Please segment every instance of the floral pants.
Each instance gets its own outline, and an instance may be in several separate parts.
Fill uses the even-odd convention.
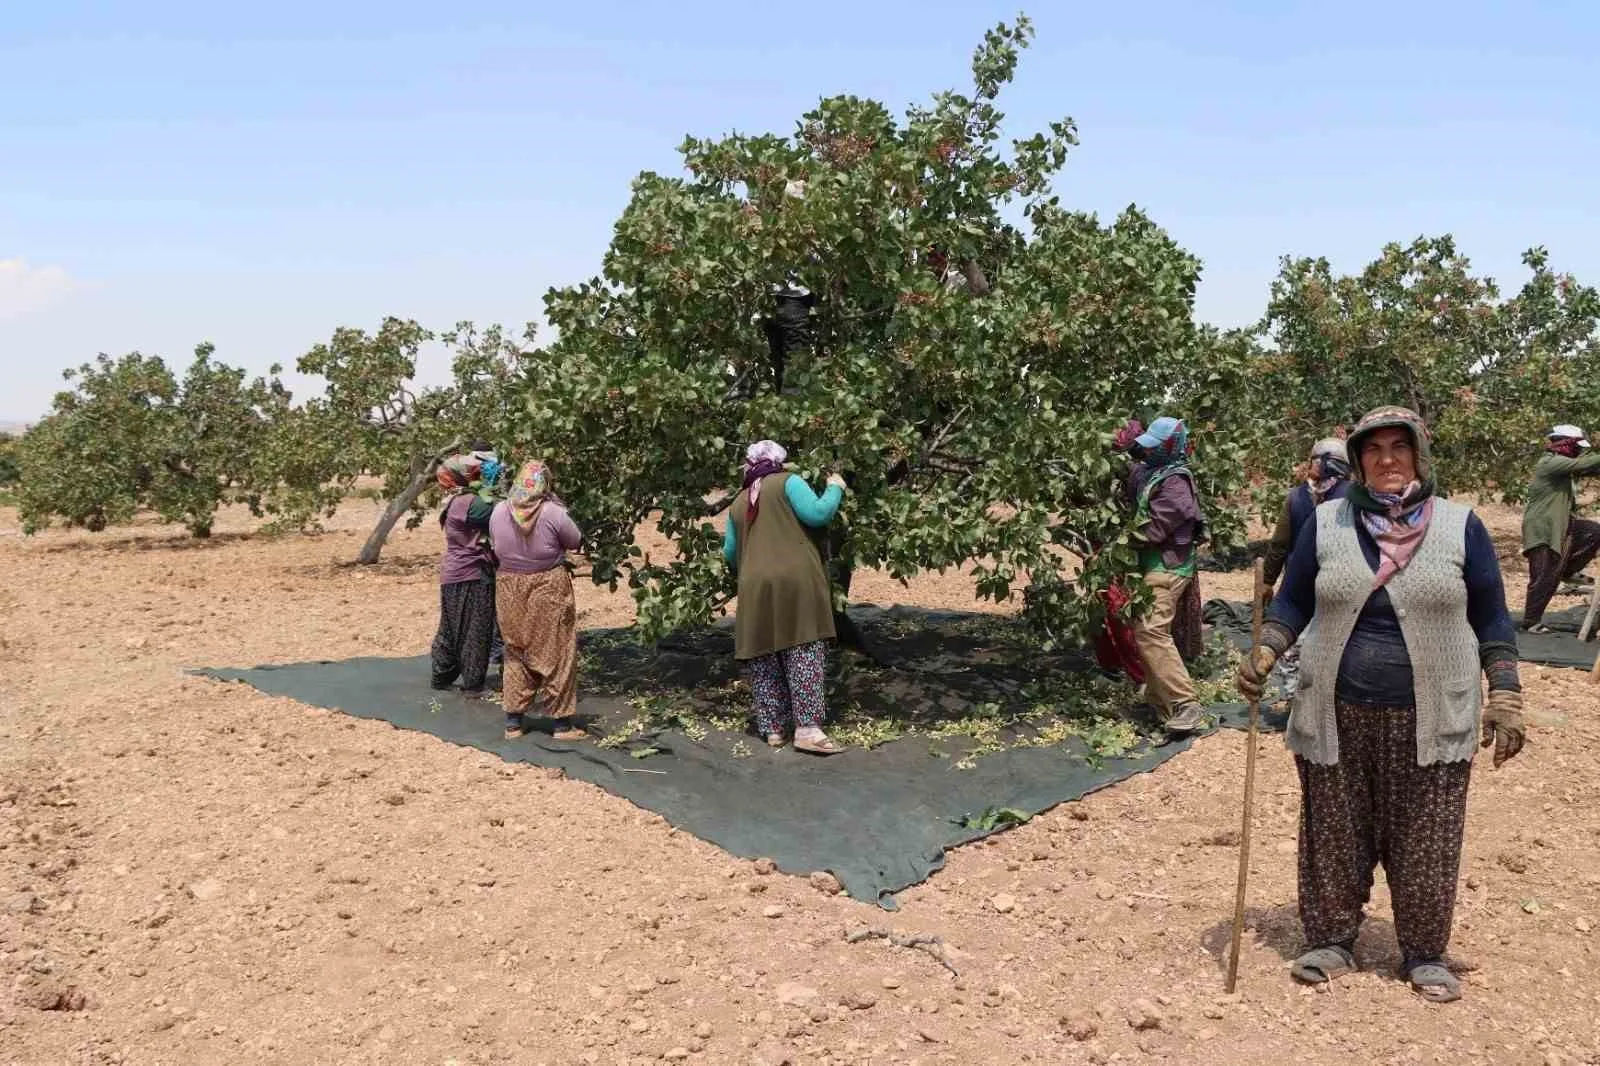
[[[1340,761],[1323,767],[1296,757],[1303,794],[1299,848],[1299,908],[1307,944],[1314,947],[1354,942],[1374,881],[1375,866],[1383,864],[1389,886],[1399,947],[1407,963],[1442,959],[1450,938],[1471,768],[1470,760],[1421,766],[1416,765],[1416,710],[1340,703],[1336,704]]]
[[[825,717],[824,672],[825,642],[816,641],[747,661],[744,669],[754,692],[757,726],[763,737],[782,733],[791,722],[797,728],[821,728]]]

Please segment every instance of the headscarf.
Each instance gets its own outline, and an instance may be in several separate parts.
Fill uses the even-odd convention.
[[[1577,458],[1586,450],[1590,448],[1590,443],[1580,427],[1568,423],[1557,426],[1547,435],[1546,451],[1569,458]]]
[[[1129,451],[1134,445],[1138,437],[1144,433],[1146,427],[1137,419],[1131,419],[1115,433],[1113,440],[1113,450],[1120,453]]]
[[[1137,437],[1135,443],[1145,449],[1144,462],[1154,469],[1161,469],[1171,466],[1186,463],[1188,458],[1188,432],[1184,423],[1176,418],[1163,416],[1155,420],[1147,431]]]
[[[511,516],[519,529],[525,533],[530,532],[545,502],[555,498],[553,490],[553,472],[540,460],[529,460],[522,465],[508,495]]]
[[[757,521],[762,478],[783,472],[783,464],[787,458],[787,450],[772,440],[764,440],[748,446],[743,477],[743,487],[749,491],[748,523],[752,525]]]
[[[482,475],[483,464],[480,458],[470,453],[452,455],[441,463],[436,473],[437,482],[447,495],[454,495],[465,490]]]
[[[487,448],[475,448],[471,455],[480,462],[480,480],[487,487],[492,487],[498,480],[504,468],[495,450]]]
[[[1325,438],[1314,445],[1311,455],[1311,468],[1307,483],[1314,501],[1319,505],[1326,500],[1339,483],[1350,478],[1352,473],[1345,442],[1338,438]]]
[[[1407,565],[1424,540],[1433,512],[1434,485],[1429,432],[1419,415],[1406,408],[1392,406],[1375,409],[1362,418],[1349,439],[1348,452],[1355,457],[1355,483],[1348,497],[1379,549],[1380,563],[1374,581],[1374,589],[1380,588]],[[1411,437],[1416,459],[1417,477],[1399,494],[1379,492],[1371,488],[1361,458],[1362,449],[1367,438],[1384,428],[1401,428]]]

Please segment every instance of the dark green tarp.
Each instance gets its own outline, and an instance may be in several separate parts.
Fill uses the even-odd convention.
[[[430,690],[427,658],[374,658],[197,672],[219,680],[244,682],[262,691],[424,732],[512,760],[554,767],[664,816],[672,824],[744,858],[768,857],[789,873],[832,872],[852,897],[894,908],[893,893],[923,880],[942,866],[944,849],[987,835],[992,830],[961,825],[964,816],[1010,807],[1034,814],[1154,767],[1189,747],[1191,740],[1155,744],[1144,738],[1124,757],[1094,758],[1078,736],[1047,746],[1015,745],[967,759],[971,738],[915,735],[822,760],[787,748],[773,752],[757,737],[714,727],[692,739],[680,728],[659,728],[621,748],[562,743],[538,732],[513,742],[502,739],[503,716],[498,705]],[[1104,680],[1088,672],[1083,654],[1047,655],[1013,642],[1015,624],[993,616],[854,607],[851,614],[888,668],[836,668],[829,689],[832,703],[926,728],[975,710],[1007,722],[999,735],[1008,741],[1029,737],[1029,727],[1006,717],[1007,709]],[[725,629],[711,629],[646,649],[617,631],[587,631],[581,640],[585,694],[579,708],[597,734],[610,734],[640,714],[639,694],[660,704],[675,694],[717,694],[733,675],[731,638]],[[1242,707],[1218,707],[1225,725],[1243,725]],[[720,722],[727,725],[743,708],[730,705]],[[1269,714],[1266,728],[1282,728],[1282,718]],[[603,677],[616,692],[594,692]]]
[[[1587,610],[1586,606],[1545,614],[1544,623],[1556,631],[1548,634],[1532,634],[1518,629],[1517,638],[1520,661],[1550,666],[1588,670],[1594,666],[1597,654],[1596,644],[1579,642],[1576,636]],[[1251,623],[1249,604],[1211,599],[1205,604],[1203,614],[1206,624],[1225,632],[1232,643],[1243,651],[1249,648]]]

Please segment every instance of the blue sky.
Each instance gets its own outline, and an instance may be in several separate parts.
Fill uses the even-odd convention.
[[[986,27],[1018,11],[1012,4],[915,2],[764,4],[349,0],[242,5],[172,0],[56,3],[8,5],[0,37],[0,420],[35,418],[47,408],[62,369],[103,352],[143,350],[183,364],[198,341],[214,341],[220,358],[258,370],[295,357],[341,324],[370,326],[392,313],[444,327],[461,318],[518,323],[538,317],[546,288],[593,274],[638,170],[676,170],[675,147],[686,133],[785,131],[824,94],[873,95],[895,108],[966,81],[968,57]],[[1066,203],[1110,215],[1136,201],[1205,261],[1199,315],[1228,326],[1258,317],[1280,254],[1327,254],[1340,268],[1359,269],[1386,241],[1452,231],[1479,268],[1515,286],[1525,246],[1549,245],[1557,267],[1600,282],[1600,216],[1593,199],[1600,149],[1591,47],[1600,36],[1600,6],[1565,3],[1145,3],[1032,5],[1038,36],[1003,104],[1017,136],[1065,114],[1077,119],[1083,141],[1058,185]]]

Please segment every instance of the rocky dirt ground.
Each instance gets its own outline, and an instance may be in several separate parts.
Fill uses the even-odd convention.
[[[1524,668],[1528,702],[1539,724],[1519,760],[1475,775],[1454,947],[1467,998],[1445,1008],[1422,1003],[1391,975],[1396,953],[1381,883],[1359,951],[1365,970],[1322,995],[1291,984],[1285,963],[1298,944],[1294,881],[1297,787],[1280,737],[1263,738],[1247,939],[1237,996],[1221,992],[1236,867],[1244,736],[1223,731],[1168,764],[953,855],[891,915],[733,857],[596,788],[388,727],[185,676],[184,667],[420,653],[435,626],[434,529],[397,536],[378,568],[345,568],[374,513],[353,500],[324,536],[275,539],[250,535],[247,516],[230,516],[206,544],[160,528],[19,537],[14,515],[0,512],[0,558],[10,576],[0,600],[0,1063],[972,1063],[1187,1062],[1600,1063],[1600,691],[1578,672]],[[970,587],[958,574],[900,586],[870,574],[858,586],[862,600],[969,607]],[[959,978],[924,952],[844,936],[867,926],[944,937]],[[626,622],[630,600],[581,587],[584,625]],[[1522,592],[1513,516],[1492,512],[1515,598]],[[1207,575],[1207,594],[1242,594],[1247,577]]]

